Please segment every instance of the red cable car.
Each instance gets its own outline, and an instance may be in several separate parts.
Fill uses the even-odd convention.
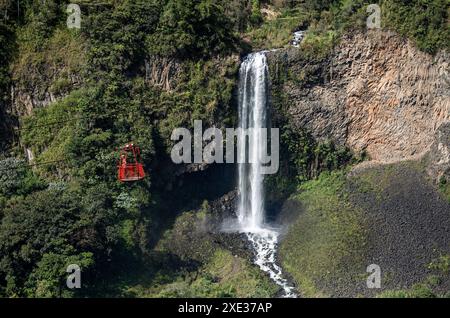
[[[122,182],[138,181],[144,178],[145,174],[140,154],[140,148],[131,143],[124,146],[120,153],[120,160],[118,166],[118,179]]]

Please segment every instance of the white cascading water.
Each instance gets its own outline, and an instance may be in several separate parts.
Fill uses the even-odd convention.
[[[264,221],[265,212],[264,201],[264,193],[262,167],[259,159],[267,141],[262,135],[260,130],[256,129],[254,134],[249,135],[248,148],[246,143],[241,143],[238,153],[240,157],[238,162],[238,178],[239,198],[237,212],[240,230],[245,233],[255,249],[256,255],[255,263],[264,271],[268,273],[272,280],[282,288],[284,297],[296,297],[294,289],[283,276],[281,268],[276,263],[276,255],[279,233],[274,229],[267,226]],[[239,75],[239,126],[244,129],[253,128],[266,128],[268,121],[267,113],[268,103],[268,70],[265,52],[257,52],[247,56],[241,65]],[[241,131],[241,140],[245,140],[244,131]],[[248,152],[248,160],[245,160]]]

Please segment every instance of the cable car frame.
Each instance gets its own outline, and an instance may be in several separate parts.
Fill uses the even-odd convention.
[[[121,149],[120,154],[120,158],[118,164],[118,180],[122,182],[132,182],[141,180],[145,178],[145,173],[142,161],[140,152],[140,148],[132,143],[126,145]]]

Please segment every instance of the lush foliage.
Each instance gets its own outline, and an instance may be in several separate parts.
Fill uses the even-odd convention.
[[[224,13],[224,9],[220,2],[215,0],[204,0],[200,1],[190,0],[185,1],[169,0],[165,6],[164,11],[160,18],[156,32],[147,38],[147,42],[151,53],[159,55],[200,56],[209,56],[232,49],[234,44],[234,36],[232,32],[231,22]]]
[[[200,272],[197,278],[193,280],[180,279],[176,282],[163,285],[161,291],[155,296],[160,297],[261,297],[270,297],[275,293],[277,289],[273,283],[266,277],[261,275],[257,269],[246,260],[240,257],[234,257],[229,251],[221,249],[216,251],[212,258]]]
[[[381,10],[382,9],[384,25],[397,31],[403,35],[410,37],[416,42],[419,48],[429,53],[435,53],[438,49],[445,48],[449,49],[450,43],[450,27],[448,22],[449,6],[448,1],[444,0],[425,0],[403,1],[391,1],[387,0],[382,2]]]
[[[66,266],[73,263],[83,266],[83,284],[90,287],[80,293],[93,293],[98,288],[109,288],[99,282],[110,275],[117,263],[143,260],[150,250],[150,243],[158,238],[158,232],[152,232],[162,217],[161,210],[171,205],[160,206],[158,199],[173,176],[157,169],[141,183],[130,185],[120,184],[116,179],[117,148],[131,141],[139,145],[147,169],[164,162],[171,130],[177,126],[190,126],[193,118],[213,122],[224,122],[232,115],[229,110],[237,63],[235,58],[220,57],[236,48],[233,28],[219,1],[163,1],[122,1],[114,5],[106,3],[96,6],[81,4],[83,15],[81,31],[65,28],[65,2],[47,0],[44,5],[23,3],[20,9],[24,14],[17,28],[18,55],[12,67],[14,79],[18,89],[35,93],[34,98],[48,100],[49,92],[60,99],[44,108],[36,108],[30,116],[21,119],[20,141],[33,153],[35,167],[29,169],[23,160],[13,158],[3,159],[0,192],[0,236],[15,238],[3,241],[0,247],[0,294],[8,296],[69,297],[76,294],[65,287]],[[167,90],[151,84],[144,63],[157,57],[176,59],[178,84]],[[9,69],[10,55],[2,56],[2,65]],[[159,176],[162,189],[151,184]],[[12,54],[12,48],[4,54]],[[157,154],[154,147],[160,147]]]
[[[0,55],[0,147],[4,148],[7,143],[9,135],[7,132],[7,124],[9,121],[5,111],[5,107],[9,100],[9,96],[8,92],[10,83],[9,64],[15,49],[15,30],[16,24],[8,19],[5,19],[10,11],[13,15],[17,11],[11,3],[2,3],[0,6],[0,11],[5,12],[3,19],[0,20],[0,48],[1,46]]]
[[[254,49],[274,49],[289,46],[292,39],[292,32],[305,24],[309,17],[308,14],[304,11],[293,8],[287,8],[279,12],[274,10],[276,15],[272,18],[263,20],[263,22],[248,28],[248,32],[244,35],[249,38]],[[261,17],[256,20],[261,22]]]
[[[192,127],[194,118],[218,127],[231,127],[236,121],[234,92],[240,53],[251,48],[269,49],[287,46],[295,29],[309,29],[302,48],[316,58],[323,58],[335,44],[341,32],[365,23],[365,5],[363,1],[288,1],[282,6],[268,6],[269,1],[249,0],[165,0],[79,1],[83,15],[81,30],[67,29],[66,1],[48,0],[44,1],[5,1],[0,6],[0,142],[2,147],[0,185],[0,296],[63,297],[96,295],[268,297],[276,292],[274,285],[243,257],[237,257],[211,241],[211,237],[201,237],[198,245],[187,248],[193,229],[201,221],[202,213],[186,212],[186,205],[196,205],[201,193],[193,200],[198,187],[185,186],[168,159],[171,133],[174,127]],[[307,132],[293,128],[282,110],[287,100],[275,95],[275,107],[283,117],[275,119],[282,129],[281,141],[282,161],[279,177],[267,178],[269,189],[286,197],[301,183],[318,177],[321,172],[338,169],[353,161],[349,151],[328,141],[316,142]],[[443,0],[418,0],[411,2],[382,1],[384,26],[396,29],[415,40],[421,48],[429,52],[448,46],[447,12]],[[342,175],[324,174],[319,179],[304,185],[302,199],[311,204],[306,216],[313,226],[301,230],[313,230],[316,221],[333,229],[349,230],[354,244],[359,244],[360,236],[357,215],[346,205],[342,206],[346,218],[337,220],[330,206],[341,204],[336,198]],[[141,183],[123,184],[116,180],[117,149],[130,141],[139,145],[148,175]],[[319,258],[337,246],[345,252],[350,243],[346,238],[338,235],[335,245],[324,245],[314,240],[303,242],[306,253],[299,256],[285,247],[287,267],[305,266],[307,276],[315,260],[306,258],[319,243]],[[65,288],[66,266],[75,263],[83,267],[83,289],[74,292]],[[146,285],[130,284],[129,263],[138,272],[150,273]],[[12,90],[16,97],[18,118],[5,114]],[[15,120],[20,128],[12,141],[4,124]],[[24,147],[33,155],[32,166],[23,157]],[[317,202],[326,202],[325,215],[320,215]],[[319,269],[325,271],[330,262],[320,260]],[[262,9],[274,13],[273,17],[264,16]],[[2,151],[7,140],[11,145],[6,153]],[[303,276],[294,276],[300,281],[308,283]]]
[[[448,18],[448,2],[444,0],[422,0],[406,1],[384,0],[379,2],[381,12],[381,28],[394,30],[412,39],[420,49],[429,53],[434,53],[438,50],[444,48],[448,49],[450,44]],[[313,4],[309,1],[305,1],[305,7],[312,9],[310,24],[308,28],[308,33],[303,45],[304,49],[312,50],[317,54],[326,54],[338,39],[340,34],[358,29],[363,30],[366,26],[366,20],[368,16],[367,6],[373,2],[361,0],[336,0],[334,1],[318,1]]]

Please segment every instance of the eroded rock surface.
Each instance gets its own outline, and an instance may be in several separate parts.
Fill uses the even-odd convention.
[[[409,41],[391,32],[370,32],[347,35],[329,57],[314,62],[302,56],[301,50],[291,49],[270,53],[272,79],[284,68],[289,74],[280,86],[289,103],[287,111],[295,126],[308,129],[318,139],[332,139],[338,143],[347,145],[356,152],[366,151],[371,159],[382,162],[393,162],[419,156],[430,150],[441,125],[450,121],[450,101],[449,52],[442,51],[433,56],[420,51]],[[447,149],[447,158],[441,158],[442,165],[448,160],[448,147],[435,145],[443,157]]]

